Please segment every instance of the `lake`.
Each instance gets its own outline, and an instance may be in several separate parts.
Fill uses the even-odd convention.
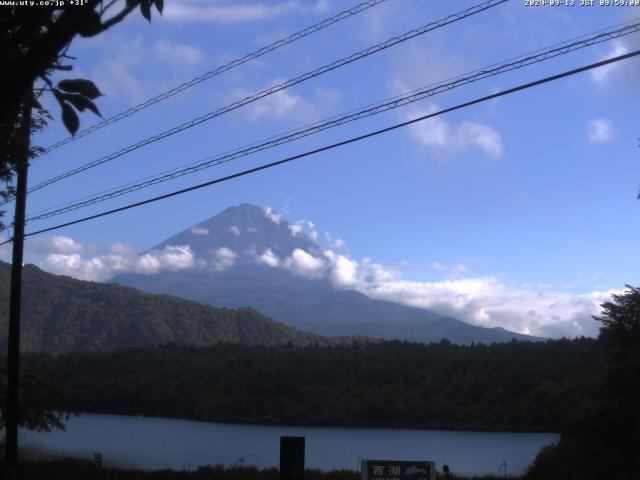
[[[254,465],[260,468],[277,467],[279,462],[279,436],[306,436],[306,467],[324,470],[341,469],[357,470],[361,458],[378,459],[434,460],[438,468],[447,463],[453,473],[474,474],[496,474],[503,462],[507,463],[508,473],[521,474],[543,446],[558,440],[559,434],[473,432],[424,430],[237,425],[180,420],[112,415],[84,414],[68,419],[66,432],[37,433],[24,430],[20,432],[20,445],[56,454],[90,458],[97,452],[102,453],[104,465],[150,469],[194,469],[205,464]]]

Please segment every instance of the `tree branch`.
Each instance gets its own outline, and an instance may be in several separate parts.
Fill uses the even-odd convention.
[[[137,3],[132,6],[127,6],[120,12],[112,17],[108,20],[102,22],[100,28],[90,36],[94,36],[110,28],[114,25],[121,22],[123,19],[137,7]]]

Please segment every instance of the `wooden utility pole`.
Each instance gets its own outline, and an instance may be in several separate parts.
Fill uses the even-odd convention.
[[[21,297],[25,217],[26,205],[28,164],[30,147],[31,115],[33,89],[31,85],[23,97],[21,112],[21,123],[18,131],[20,146],[18,156],[16,160],[16,187],[12,258],[9,313],[7,368],[8,373],[6,407],[6,429],[5,456],[8,480],[17,480],[18,434],[18,410],[20,343]]]

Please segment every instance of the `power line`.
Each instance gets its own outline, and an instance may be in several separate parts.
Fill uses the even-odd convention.
[[[446,91],[493,76],[534,64],[590,46],[633,33],[640,32],[640,22],[626,25],[620,28],[589,36],[581,36],[582,40],[565,42],[554,48],[543,49],[500,63],[432,85],[342,115],[271,138],[266,141],[237,149],[221,155],[211,157],[185,167],[171,170],[146,179],[78,200],[59,206],[35,212],[27,218],[27,222],[42,220],[111,199],[158,184],[162,183],[243,157],[315,134],[325,130],[404,106],[437,94]]]
[[[528,89],[596,68],[640,55],[640,49],[626,54],[614,57],[527,83],[515,87],[466,102],[403,122],[329,145],[308,151],[273,162],[185,188],[113,209],[25,234],[25,238],[103,217],[193,191],[234,179],[294,161],[306,157],[353,143],[389,132],[431,118],[517,92]],[[8,243],[14,239],[0,243],[0,245]]]
[[[141,103],[106,119],[71,136],[57,142],[47,147],[38,156],[42,155],[92,133],[138,112],[203,82],[241,65],[294,42],[362,12],[388,0],[369,0],[355,6],[288,36],[272,43],[255,51],[233,60],[226,64],[218,67]]]
[[[59,181],[120,157],[137,149],[193,127],[272,94],[339,68],[413,38],[445,26],[489,9],[508,1],[509,0],[490,0],[483,3],[475,5],[464,10],[387,40],[321,67],[237,101],[141,141],[79,167],[42,182],[30,188],[27,193],[34,192]]]
[[[542,61],[532,57],[539,57],[543,56],[547,59],[581,48],[624,36],[639,31],[640,27],[640,16],[625,22],[604,28],[561,42],[557,43],[466,73],[461,74],[410,92],[378,102],[369,105],[360,109],[352,110],[340,116],[336,116],[247,145],[213,156],[134,181],[74,200],[32,212],[32,219],[41,213],[48,212],[83,202],[78,208],[85,206],[84,202],[104,196],[108,196],[105,200],[143,188],[207,168],[275,146],[298,139],[306,130],[317,129],[322,127],[331,128],[331,124],[347,116],[358,115],[358,120],[365,111],[382,107],[385,102],[403,101],[407,97],[422,93],[428,88],[445,86],[442,84],[465,81],[472,82],[477,74],[493,74],[497,66],[504,70],[500,73],[509,71],[505,68],[513,65],[513,69]],[[455,88],[459,85],[452,85],[449,89]],[[347,123],[352,120],[346,120],[340,123]],[[518,63],[526,61],[526,65]],[[621,27],[614,30],[610,30],[617,27]],[[309,135],[317,132],[313,131]]]

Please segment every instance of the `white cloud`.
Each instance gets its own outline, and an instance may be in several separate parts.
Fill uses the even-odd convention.
[[[460,274],[468,272],[467,271],[467,267],[463,264],[458,264],[451,268],[454,273]]]
[[[330,266],[330,277],[333,283],[338,287],[350,287],[354,286],[358,278],[358,263],[341,254],[337,254],[331,250],[326,250],[323,255],[328,259]]]
[[[153,250],[140,256],[137,264],[134,269],[141,273],[156,273],[161,270],[177,271],[185,269],[194,268],[196,265],[195,257],[189,245],[170,245],[161,250]]]
[[[329,0],[317,0],[310,6],[310,11],[314,13],[323,13],[328,11],[332,8],[331,5],[332,2]]]
[[[213,267],[216,271],[224,271],[233,266],[238,258],[238,254],[232,250],[226,247],[220,247],[214,252],[214,256]]]
[[[459,147],[464,149],[468,146],[474,146],[480,149],[487,155],[493,157],[501,157],[503,154],[503,148],[501,136],[494,128],[483,124],[465,121],[461,124],[458,130],[458,140]]]
[[[135,254],[135,249],[131,246],[123,244],[119,242],[116,242],[109,245],[107,249],[109,253],[117,255],[121,255],[126,256]]]
[[[593,70],[591,72],[592,79],[598,84],[603,85],[611,78],[614,72],[620,68],[620,63],[612,63]],[[604,56],[601,60],[609,59],[618,56],[628,53],[628,49],[624,43],[620,40],[616,38],[613,42],[610,50],[608,54]]]
[[[192,228],[191,229],[191,233],[193,233],[195,235],[209,235],[210,232],[209,229],[202,227],[194,227]]]
[[[452,125],[439,116],[436,116],[411,125],[409,131],[410,137],[423,147],[435,149],[448,154],[456,154],[473,147],[480,149],[485,155],[496,158],[503,156],[503,147],[500,133],[492,127],[484,124],[466,121],[457,126]],[[414,109],[405,116],[407,120],[436,112],[440,109],[435,105],[431,105],[427,110]]]
[[[280,262],[279,258],[275,255],[271,249],[266,249],[260,256],[256,256],[256,260],[260,263],[267,265],[271,267],[275,267],[279,266]]]
[[[295,0],[276,2],[257,2],[249,3],[212,1],[204,2],[192,1],[170,2],[165,6],[164,18],[174,21],[187,23],[196,22],[201,22],[221,24],[247,23],[274,19],[283,15],[295,13],[320,13],[326,11],[330,6],[328,0],[319,0],[310,4]]]
[[[233,225],[232,226],[228,228],[230,229],[228,231],[234,235],[236,236],[240,236],[241,235],[241,231],[240,230],[237,226]]]
[[[401,47],[403,53],[394,58],[392,68],[392,78],[389,87],[393,95],[399,95],[442,82],[470,69],[471,65],[466,55],[451,48],[450,42],[435,39],[427,45],[408,45]],[[454,155],[473,148],[478,149],[486,155],[495,158],[503,157],[504,149],[500,133],[494,128],[486,124],[472,121],[464,121],[457,125],[447,121],[444,116],[436,116],[411,125],[408,130],[410,137],[421,146],[435,151],[441,154]],[[402,118],[406,120],[434,113],[441,109],[434,103],[428,103],[423,107],[409,107]]]
[[[290,224],[289,223],[288,228],[290,230],[293,237],[296,237],[302,234],[303,230],[303,226],[299,224]]]
[[[282,215],[280,214],[275,213],[275,211],[269,206],[265,206],[267,207],[263,207],[263,209],[265,216],[275,223],[279,225],[282,220]]]
[[[196,260],[194,255],[189,246],[181,245],[168,246],[161,250],[153,250],[140,256],[136,255],[133,248],[120,243],[116,243],[108,246],[103,250],[107,253],[99,253],[86,257],[80,254],[91,250],[85,247],[72,249],[67,249],[63,252],[54,248],[48,252],[42,251],[35,263],[42,268],[52,273],[66,275],[85,280],[92,280],[99,281],[106,280],[116,274],[126,272],[150,274],[165,270],[172,271],[194,268],[200,265]],[[75,240],[74,245],[80,245]]]
[[[330,232],[325,231],[324,234],[325,239],[331,249],[336,250],[343,251],[347,251],[346,243],[343,239],[339,238],[334,239]]]
[[[468,267],[461,263],[454,265],[450,265],[444,264],[438,261],[431,262],[430,268],[434,270],[441,271],[449,271],[452,275],[457,275],[469,272],[468,271]]]
[[[271,95],[270,95],[251,105],[248,109],[249,119],[256,121],[268,116],[277,117],[285,117],[294,114],[308,116],[312,115],[313,106],[304,100],[300,96],[286,90],[281,90]],[[239,97],[244,97],[248,95],[248,92],[243,92],[238,94]],[[275,84],[281,82],[272,82]]]
[[[610,297],[611,292],[594,292],[583,295],[552,292],[541,293],[536,291],[510,288],[495,277],[474,277],[447,280],[439,282],[414,282],[398,279],[390,281],[360,283],[356,289],[374,298],[392,301],[419,308],[432,309],[445,315],[449,315],[474,324],[486,327],[499,326],[517,332],[542,336],[574,336],[583,335],[592,336],[597,334],[597,326],[591,317],[600,313],[599,304]]]
[[[249,233],[254,233],[258,232],[258,229],[254,227],[247,227],[246,230]],[[278,223],[280,222],[276,222],[274,223]]]
[[[262,98],[256,102],[251,103],[243,111],[248,120],[255,122],[265,119],[280,120],[291,120],[303,123],[314,122],[334,112],[342,97],[341,92],[337,89],[325,87],[316,87],[307,100],[289,89],[278,91]],[[252,95],[259,91],[265,90],[282,83],[285,79],[274,79],[262,87],[251,89],[239,87],[233,89],[227,97],[227,101],[236,101]]]
[[[285,90],[281,90],[252,103],[245,109],[248,119],[255,122],[267,118],[294,118],[303,121],[316,119],[317,115],[315,107],[300,96],[292,92]],[[244,98],[254,93],[245,89],[238,88],[233,90],[231,97],[235,100]],[[269,83],[269,87],[281,82],[280,80]]]
[[[57,274],[66,275],[85,280],[105,280],[111,276],[112,270],[108,257],[85,260],[77,253],[67,254],[51,253],[44,258],[38,265],[45,270]]]
[[[87,248],[83,245],[78,243],[70,237],[66,236],[54,236],[52,237],[37,237],[26,242],[26,250],[28,254],[37,253],[75,254],[82,253]]]
[[[153,47],[153,52],[157,60],[161,62],[176,66],[194,66],[202,64],[205,59],[205,55],[200,50],[195,47],[188,45],[171,43],[167,40],[158,40]]]
[[[314,223],[308,220],[300,220],[288,225],[288,229],[290,230],[293,237],[296,237],[305,234],[313,241],[317,241],[319,236],[317,231],[316,231]]]
[[[614,126],[611,120],[604,118],[595,118],[588,123],[586,128],[588,143],[608,143],[614,140]]]
[[[449,279],[431,282],[409,281],[402,278],[402,266],[390,267],[379,264],[367,257],[359,261],[330,249],[325,250],[320,257],[300,249],[296,249],[291,256],[280,261],[269,249],[255,259],[260,263],[288,269],[295,274],[309,278],[329,278],[336,288],[353,289],[376,299],[394,302],[413,307],[428,309],[483,327],[502,327],[511,331],[545,337],[576,336],[593,336],[597,334],[597,324],[591,317],[600,313],[600,304],[608,299],[616,291],[589,292],[583,295],[549,291],[541,292],[533,288],[513,288],[494,276],[468,277],[468,268],[463,264],[448,266],[438,262],[432,264],[433,268],[445,271],[452,275]]]
[[[282,265],[287,269],[298,275],[309,278],[319,278],[324,274],[326,267],[323,259],[315,257],[312,255],[301,249],[298,248],[293,251],[291,255],[283,260]]]

